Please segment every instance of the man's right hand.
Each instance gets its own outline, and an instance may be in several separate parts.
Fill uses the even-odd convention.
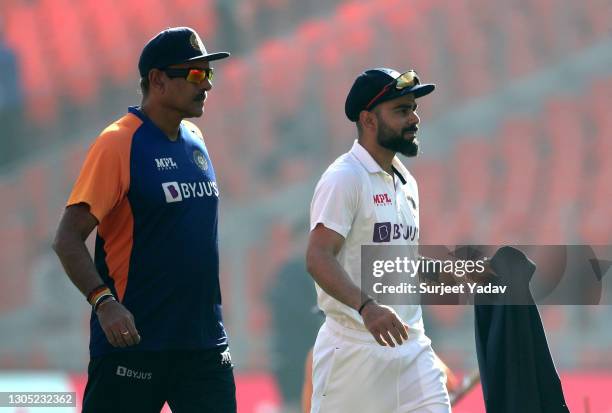
[[[387,346],[395,347],[395,343],[401,345],[404,341],[408,339],[408,325],[403,322],[397,314],[391,307],[379,304],[373,301],[367,304],[361,312],[365,326],[375,339],[381,346]]]
[[[115,300],[107,300],[107,302],[101,303],[96,313],[101,326],[109,343],[115,347],[126,347],[135,345],[139,343],[141,338],[135,326],[134,317],[122,304]]]

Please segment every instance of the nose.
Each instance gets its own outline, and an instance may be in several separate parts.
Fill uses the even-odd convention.
[[[213,86],[209,79],[205,79],[201,84],[202,89],[205,91],[209,91],[211,90]]]
[[[410,124],[418,125],[420,121],[420,119],[416,111],[412,111],[411,115],[409,117]]]

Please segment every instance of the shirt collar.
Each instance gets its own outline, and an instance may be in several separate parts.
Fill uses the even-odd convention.
[[[143,122],[148,120],[148,117],[142,112],[140,107],[138,106],[129,106],[128,108],[128,112],[136,116],[142,120]]]
[[[365,148],[356,140],[355,141],[349,153],[356,157],[368,172],[372,174],[379,173],[386,173]],[[392,168],[404,185],[407,182],[405,177],[407,173],[406,169],[397,156],[394,156],[392,163]]]

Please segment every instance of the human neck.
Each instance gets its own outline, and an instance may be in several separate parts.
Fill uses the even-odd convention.
[[[178,138],[180,124],[182,119],[179,114],[173,111],[170,111],[158,105],[153,105],[145,101],[141,106],[141,111],[165,134],[169,140],[174,141]]]
[[[392,151],[381,146],[376,143],[374,137],[374,140],[370,139],[360,139],[359,142],[368,152],[378,164],[382,169],[391,175],[393,174],[392,163],[396,153]]]

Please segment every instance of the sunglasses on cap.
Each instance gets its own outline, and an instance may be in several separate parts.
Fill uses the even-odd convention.
[[[365,110],[369,110],[378,99],[386,93],[394,86],[397,90],[402,90],[406,88],[410,88],[420,84],[420,81],[418,77],[417,72],[413,70],[409,70],[399,76],[384,87],[377,95],[373,97],[365,107]]]
[[[212,83],[214,76],[214,68],[165,68],[161,70],[170,78],[181,78],[186,79],[189,83],[199,84],[206,80]]]

